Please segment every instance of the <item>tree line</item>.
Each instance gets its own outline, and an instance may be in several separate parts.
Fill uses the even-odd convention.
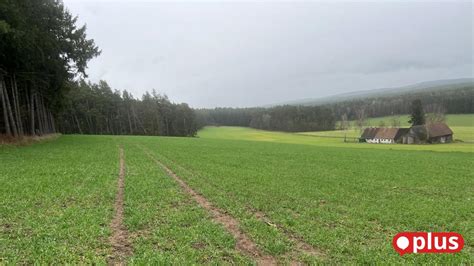
[[[251,127],[259,129],[285,131],[317,131],[339,129],[348,129],[350,120],[355,120],[355,126],[363,129],[366,125],[367,118],[372,117],[395,116],[390,125],[396,127],[401,125],[396,116],[412,113],[412,100],[417,100],[419,105],[422,105],[428,121],[441,121],[444,114],[474,113],[474,85],[467,84],[456,88],[448,88],[436,90],[407,93],[396,95],[371,97],[310,106],[285,105],[268,108],[225,108],[203,109],[197,110],[199,128],[206,125],[238,126]]]
[[[158,94],[154,89],[151,94],[147,91],[140,99],[136,99],[125,90],[121,92],[117,90],[113,91],[105,81],[101,81],[97,84],[81,81],[70,84],[71,88],[65,96],[65,107],[58,117],[60,133],[91,134],[134,135],[192,136],[198,131],[195,112],[185,103],[178,104],[170,102],[167,96]]]
[[[207,125],[240,126],[266,130],[293,132],[330,130],[334,129],[336,123],[336,119],[329,108],[314,106],[298,106],[284,105],[267,108],[226,108],[204,109],[197,110],[198,123],[200,127]]]

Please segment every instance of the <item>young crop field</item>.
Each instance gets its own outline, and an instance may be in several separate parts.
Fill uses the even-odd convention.
[[[0,0],[0,265],[261,265],[474,265],[474,86],[472,46],[472,3],[465,1],[394,1],[389,5],[378,5],[371,1],[331,4],[320,1],[234,1],[224,4],[217,1],[146,1]]]
[[[215,127],[203,129],[196,138],[64,135],[55,140],[22,147],[0,145],[0,264],[111,263],[146,264],[220,264],[365,263],[407,263],[470,264],[474,259],[474,216],[473,212],[474,178],[473,143],[459,143],[436,145],[374,145],[342,142],[338,139],[254,130],[244,128]],[[391,246],[392,237],[401,231],[458,232],[464,236],[465,246],[459,254],[407,254],[401,257]]]

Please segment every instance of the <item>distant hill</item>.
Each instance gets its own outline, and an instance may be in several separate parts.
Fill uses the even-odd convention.
[[[284,105],[303,105],[308,106],[326,104],[351,100],[367,98],[396,96],[398,95],[432,91],[449,90],[464,88],[467,86],[473,86],[474,82],[474,78],[463,78],[461,79],[453,79],[429,81],[401,87],[384,88],[371,90],[367,90],[345,93],[326,97],[316,98],[310,98],[285,102],[271,105],[269,106]]]

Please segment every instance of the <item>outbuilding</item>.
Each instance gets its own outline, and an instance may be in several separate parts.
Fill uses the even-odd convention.
[[[403,138],[403,143],[406,144],[434,143],[448,143],[453,141],[453,131],[444,123],[439,122],[437,123],[432,123],[425,125],[412,126],[407,134]]]

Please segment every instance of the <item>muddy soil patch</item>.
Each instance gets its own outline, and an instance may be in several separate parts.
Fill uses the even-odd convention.
[[[124,152],[122,147],[120,147],[120,167],[117,186],[118,186],[114,207],[115,212],[114,217],[110,225],[111,231],[112,229],[112,234],[109,240],[112,247],[112,255],[108,257],[107,262],[110,265],[125,265],[125,257],[132,255],[132,248],[130,242],[129,244],[128,232],[123,222],[124,218],[124,200],[125,178],[125,161]]]

